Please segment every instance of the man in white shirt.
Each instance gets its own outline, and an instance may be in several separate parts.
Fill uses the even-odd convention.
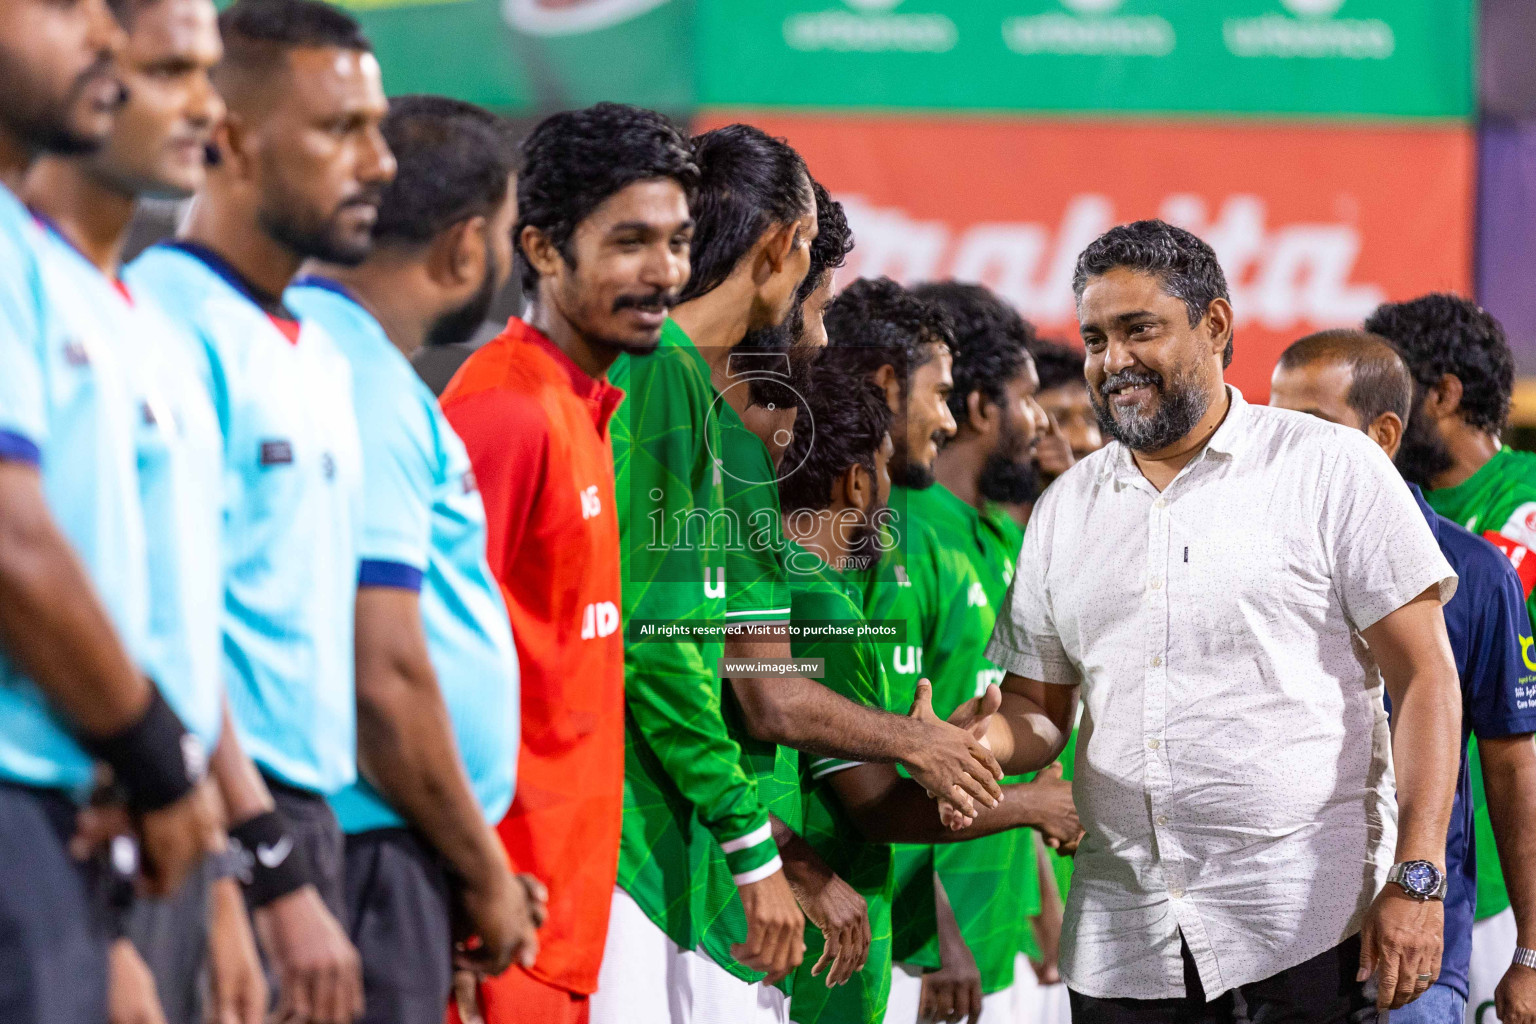
[[[1158,220],[1114,228],[1083,251],[1074,278],[1089,388],[1109,445],[1064,473],[1037,504],[988,657],[1007,670],[1003,705],[987,736],[1007,773],[1038,770],[1062,750],[1081,690],[1084,703],[1073,792],[1086,830],[1066,910],[1061,963],[1077,1022],[1230,1022],[1242,1002],[1251,1021],[1361,1022],[1412,1000],[1436,979],[1440,963],[1445,836],[1457,770],[1461,698],[1441,608],[1457,581],[1390,462],[1366,436],[1299,414],[1248,405],[1222,378],[1231,356],[1232,312],[1224,276],[1209,245]],[[1383,684],[1397,713],[1390,734],[1382,700]]]

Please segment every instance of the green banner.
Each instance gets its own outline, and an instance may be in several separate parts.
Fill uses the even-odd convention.
[[[1322,116],[1467,117],[1472,113],[1473,0],[698,0],[699,101],[705,105],[1089,112],[1283,114]]]
[[[587,105],[602,100],[619,100],[672,112],[690,111],[694,103],[693,38],[693,2],[685,0],[339,0],[364,23],[384,68],[386,89],[393,95],[418,92],[442,93],[510,112],[546,111]]]

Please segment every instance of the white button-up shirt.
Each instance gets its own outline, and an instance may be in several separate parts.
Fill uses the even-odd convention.
[[[1062,939],[1062,973],[1072,988],[1089,996],[1147,999],[1184,996],[1180,935],[1187,942],[1208,998],[1281,972],[1332,948],[1357,931],[1395,856],[1396,808],[1381,676],[1358,633],[1438,583],[1442,602],[1453,594],[1456,580],[1409,491],[1386,456],[1366,435],[1306,415],[1250,405],[1230,386],[1231,410],[1205,448],[1159,495],[1122,445],[1113,442],[1057,479],[1033,510],[1004,615],[1000,616],[987,657],[1011,672],[1049,684],[1082,685],[1083,706],[1073,792],[1087,837],[1077,855]]]

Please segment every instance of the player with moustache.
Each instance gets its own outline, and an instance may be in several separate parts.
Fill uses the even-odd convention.
[[[467,360],[442,394],[443,410],[468,452],[487,513],[489,560],[511,617],[521,672],[521,739],[516,796],[498,831],[516,870],[530,872],[549,888],[548,915],[539,932],[536,959],[515,964],[497,978],[463,979],[454,1013],[462,1021],[584,1024],[593,1014],[606,946],[619,938],[610,930],[624,801],[625,721],[620,535],[613,475],[612,417],[625,396],[608,378],[617,359],[653,359],[666,315],[688,275],[693,220],[688,207],[698,173],[686,139],[661,114],[607,102],[547,118],[523,143],[517,178],[515,262],[530,308]],[[646,1013],[666,1004],[665,977],[644,977],[642,991],[620,986],[611,993],[616,1006]]]
[[[409,360],[424,345],[462,344],[482,325],[491,300],[510,275],[515,196],[512,186],[514,151],[507,124],[483,109],[441,96],[395,97],[380,128],[398,167],[382,198],[369,256],[356,266],[312,259],[284,297],[302,319],[322,325],[349,360],[363,458],[364,511],[360,527],[356,635],[359,781],[330,799],[346,837],[347,925],[362,958],[367,1023],[440,1024],[450,994],[453,964],[474,974],[499,975],[515,959],[532,964],[544,891],[535,880],[514,876],[494,828],[512,801],[517,762],[518,668],[505,605],[486,558],[486,519],[469,456]]]
[[[215,160],[177,239],[151,247],[124,272],[129,287],[150,296],[197,341],[220,430],[225,466],[223,669],[235,730],[276,804],[231,805],[232,834],[245,852],[246,895],[263,945],[292,951],[268,960],[278,1011],[341,1024],[362,1014],[363,998],[358,957],[335,921],[345,917],[343,835],[327,800],[356,780],[356,710],[353,650],[361,492],[361,455],[346,358],[320,325],[302,320],[282,302],[282,293],[307,257],[354,263],[367,255],[380,198],[396,167],[378,127],[387,109],[378,64],[356,22],[341,11],[310,0],[241,0],[219,16],[224,55],[213,76],[228,111],[215,136]],[[294,931],[290,918],[267,912],[286,897],[323,904],[330,914],[309,931]]]

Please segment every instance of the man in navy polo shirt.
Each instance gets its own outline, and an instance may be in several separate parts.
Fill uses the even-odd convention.
[[[1463,693],[1461,765],[1447,840],[1444,943],[1439,976],[1417,1000],[1391,1013],[1392,1024],[1460,1024],[1465,1014],[1476,886],[1476,859],[1467,753],[1468,732],[1475,732],[1479,739],[1515,737],[1536,732],[1536,673],[1526,667],[1521,648],[1532,644],[1521,583],[1512,566],[1492,545],[1433,512],[1416,486],[1410,485],[1444,555],[1461,579],[1456,594],[1443,609]],[[1335,330],[1312,335],[1295,342],[1282,354],[1272,377],[1270,405],[1309,413],[1369,435],[1392,457],[1399,446],[1411,407],[1413,382],[1402,359],[1387,340],[1361,330]]]

